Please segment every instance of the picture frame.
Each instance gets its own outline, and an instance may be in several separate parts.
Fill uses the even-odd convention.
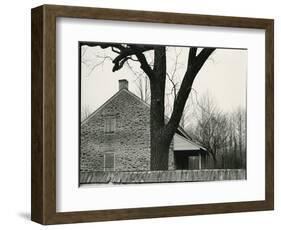
[[[166,217],[226,213],[270,210],[274,210],[274,21],[270,19],[249,18],[171,13],[124,10],[83,7],[50,5],[45,5],[33,8],[31,14],[32,30],[32,98],[32,142],[31,173],[31,219],[41,224],[60,224],[84,222],[119,220]],[[144,207],[98,210],[88,211],[80,211],[58,212],[56,207],[57,201],[56,189],[58,184],[56,177],[57,171],[57,162],[56,149],[57,145],[56,132],[57,123],[56,114],[56,67],[57,60],[56,53],[57,46],[56,39],[56,21],[58,17],[71,18],[134,22],[159,23],[163,26],[170,24],[213,27],[260,29],[265,31],[265,117],[265,149],[264,153],[265,161],[265,200],[259,200],[181,205]]]

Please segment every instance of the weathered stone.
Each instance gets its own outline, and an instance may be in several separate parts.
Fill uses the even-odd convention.
[[[150,170],[150,107],[126,89],[122,89],[84,122],[81,125],[80,172],[100,171],[104,171],[104,154],[110,152],[114,153],[115,159],[114,171],[135,171]],[[116,123],[114,132],[110,133],[105,133],[105,120],[109,117],[115,119]],[[169,169],[174,169],[173,142],[170,147],[169,160]]]

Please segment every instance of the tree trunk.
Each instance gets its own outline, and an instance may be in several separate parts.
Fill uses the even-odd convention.
[[[218,169],[219,168],[218,165],[218,161],[216,156],[213,156],[214,168],[214,169]]]
[[[167,143],[163,143],[161,136],[160,136],[156,134],[156,135],[151,138],[151,153],[150,168],[152,171],[159,170],[168,170],[169,162],[169,144]]]
[[[183,110],[190,92],[195,77],[207,59],[215,49],[204,48],[198,56],[196,56],[197,48],[191,48],[189,55],[187,71],[186,72],[179,91],[174,102],[173,111],[168,123],[165,126],[165,101],[164,103],[165,95],[166,71],[166,46],[158,46],[154,48],[154,60],[153,77],[150,77],[151,98],[150,117],[151,149],[151,164],[150,166],[151,170],[168,170],[169,160],[169,148],[174,135],[179,125]]]
[[[151,135],[150,139],[151,149],[151,153],[150,170],[168,170],[169,148],[172,138],[167,138],[165,131],[165,100],[164,102],[165,96],[166,72],[166,48],[161,46],[155,48],[154,63],[154,78],[150,80],[151,96],[150,119],[150,133]]]
[[[165,124],[164,119],[161,115],[162,106],[159,105],[162,104],[162,103],[156,90],[155,92],[155,89],[151,95],[151,99],[150,122],[150,136],[151,154],[150,169],[153,170],[168,170],[169,148],[171,141],[172,140],[165,137],[164,126]]]

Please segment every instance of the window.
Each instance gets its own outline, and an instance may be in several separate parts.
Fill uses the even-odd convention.
[[[111,133],[115,132],[116,126],[116,119],[113,117],[109,117],[105,118],[105,133]]]
[[[115,158],[114,153],[105,153],[104,156],[104,171],[114,171],[115,162]]]

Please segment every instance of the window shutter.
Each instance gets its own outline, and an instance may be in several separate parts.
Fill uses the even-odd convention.
[[[111,132],[115,132],[116,122],[116,120],[117,119],[113,118],[111,120],[111,129],[110,130]]]
[[[116,118],[112,117],[107,117],[105,120],[105,133],[110,133],[115,132],[116,126]]]
[[[104,170],[107,171],[113,171],[114,169],[114,153],[105,153],[104,156]]]

